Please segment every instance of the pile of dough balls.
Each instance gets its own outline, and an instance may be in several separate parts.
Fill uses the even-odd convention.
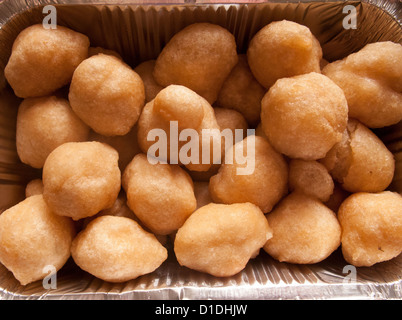
[[[204,22],[190,24],[172,36],[157,57],[129,66],[118,52],[91,44],[85,35],[61,26],[56,29],[45,29],[40,25],[29,26],[17,36],[4,74],[15,95],[22,99],[18,111],[16,133],[16,149],[21,162],[36,169],[38,176],[26,184],[25,199],[0,214],[0,261],[23,286],[47,276],[47,265],[60,270],[69,258],[82,270],[104,281],[125,282],[155,271],[171,256],[180,266],[219,277],[229,277],[241,272],[252,259],[265,253],[277,261],[298,264],[313,264],[321,262],[339,249],[346,262],[358,267],[369,266],[397,257],[402,252],[402,196],[390,188],[395,169],[395,158],[373,129],[400,123],[402,115],[402,45],[390,42],[372,43],[339,61],[326,61],[319,42],[309,28],[295,22],[283,20],[270,23],[254,34],[245,52],[239,52],[234,35],[222,26]]]

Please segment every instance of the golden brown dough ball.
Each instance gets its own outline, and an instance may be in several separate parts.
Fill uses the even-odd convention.
[[[227,205],[211,203],[200,208],[194,212],[181,228],[177,232],[174,243],[174,251],[180,265],[199,271],[208,273],[214,276],[223,277],[231,276],[239,272],[244,269],[250,258],[254,257],[259,250],[272,235],[271,230],[261,210],[256,206],[250,203],[243,203]]]
[[[289,164],[289,189],[292,191],[297,191],[316,198],[324,202],[328,201],[334,190],[334,183],[332,178],[325,166],[317,161],[311,160],[309,161],[296,159],[292,159]]]
[[[113,56],[122,60],[123,60],[120,54],[113,50],[108,49],[101,47],[89,47],[88,52],[88,57],[90,57],[96,55],[100,53]]]
[[[394,175],[395,165],[394,157],[381,140],[369,129],[361,123],[354,119],[350,119],[347,128],[344,132],[342,141],[335,145],[321,161],[327,168],[331,174],[342,186],[346,190],[350,192],[379,192],[385,190],[391,183]]]
[[[230,129],[232,133],[233,143],[235,142],[236,133],[236,129],[240,129],[241,131],[237,130],[238,134],[237,135],[241,140],[245,138],[247,134],[248,125],[245,119],[241,113],[236,110],[216,107],[214,109],[216,120],[221,131],[225,129]]]
[[[317,199],[303,194],[293,192],[281,201],[275,209],[266,216],[273,233],[273,237],[265,243],[264,250],[278,261],[299,264],[310,264],[317,263],[325,259],[334,251],[339,247],[341,238],[341,228],[334,212],[329,209]]]
[[[108,136],[121,135],[127,134],[132,128],[138,119],[145,101],[145,95],[144,86],[140,76],[121,60],[113,56],[103,54],[99,54],[86,59],[76,68],[70,85],[69,98],[72,108],[81,119],[97,133]]]
[[[197,203],[194,193],[193,183],[189,175],[179,166],[162,163],[151,164],[148,160],[146,154],[138,154],[127,167],[123,175],[123,183],[127,196],[127,204],[136,215],[144,226],[156,234],[165,235],[170,234],[182,226],[185,221],[193,212],[196,208]]]
[[[112,147],[118,152],[119,156],[119,162],[118,160],[120,170],[124,171],[125,167],[128,165],[135,155],[141,152],[138,142],[137,135],[137,126],[135,125],[126,135],[120,136],[104,136],[97,133],[93,131],[90,131],[88,141],[96,141],[108,144]]]
[[[142,151],[152,156],[158,156],[158,159],[173,164],[181,164],[185,165],[187,169],[195,171],[206,171],[210,169],[214,161],[219,161],[222,155],[222,151],[223,145],[217,152],[213,152],[215,146],[219,146],[221,138],[220,129],[217,123],[213,107],[202,97],[192,90],[180,85],[170,85],[159,92],[155,98],[145,106],[138,122],[138,141]],[[181,152],[182,148],[191,145],[187,153]],[[195,136],[193,137],[185,132],[191,129]],[[156,136],[150,136],[154,131],[157,128]],[[160,134],[166,137],[165,141],[161,140]],[[203,153],[207,154],[203,160]],[[202,131],[208,128],[208,132]],[[204,150],[203,144],[206,146]],[[162,148],[158,147],[162,144]]]
[[[66,143],[55,149],[48,157],[43,168],[43,174],[42,178],[44,186],[44,190],[43,195],[46,202],[53,212],[62,216],[67,216],[75,220],[92,216],[104,209],[109,208],[113,205],[118,196],[121,186],[121,174],[118,165],[118,154],[113,148],[105,144],[98,142],[73,142]]]
[[[315,160],[325,157],[326,153],[338,142],[342,139],[342,135],[346,127],[348,118],[348,108],[345,96],[340,88],[326,76],[316,73],[307,74],[278,80],[270,89],[263,99],[261,117],[262,127],[272,146],[278,151],[292,158],[298,158],[306,160]]]
[[[36,24],[25,29],[18,35],[13,45],[11,55],[4,71],[5,76],[7,80],[17,96],[23,98],[44,96],[52,93],[70,82],[74,71],[79,64],[87,57],[88,53],[89,41],[88,37],[82,34],[61,26],[57,26],[57,29],[47,29],[43,28],[42,24]]]
[[[26,185],[25,194],[26,197],[30,197],[30,196],[43,194],[43,184],[42,179],[36,179],[32,180]]]
[[[160,85],[165,87],[172,84],[176,84],[185,86],[196,92],[203,97],[211,104],[216,101],[220,88],[232,69],[236,64],[238,59],[235,38],[229,31],[218,25],[207,23],[196,23],[186,27],[173,36],[163,49],[156,61],[153,74],[155,79]]]
[[[216,106],[229,109],[233,109],[241,113],[245,118],[250,126],[254,127],[260,122],[261,101],[266,91],[266,90],[254,77],[249,67],[247,60],[247,56],[241,53],[238,57],[238,62],[224,82],[217,99]]]
[[[46,204],[42,195],[33,195],[5,211],[0,216],[0,261],[7,269],[11,271],[17,280],[23,285],[45,278],[49,273],[47,267],[50,266],[54,267],[56,271],[60,270],[70,256],[70,248],[75,232],[72,220],[68,218],[55,215]]]
[[[49,97],[29,98],[23,100],[19,107],[17,118],[16,140],[17,150],[20,160],[24,163],[36,168],[42,168],[48,155],[57,147],[66,142],[78,142],[87,140],[89,132],[89,127],[78,118],[71,108],[69,102],[65,99],[54,96]]]
[[[270,88],[279,79],[314,72],[320,73],[320,63],[322,56],[322,50],[319,42],[307,27],[291,21],[282,20],[270,23],[261,29],[251,40],[247,52],[248,62],[251,70],[256,79],[266,88]]]
[[[153,72],[155,65],[156,60],[148,60],[139,64],[134,70],[141,78],[144,84],[145,90],[145,101],[146,103],[154,99],[156,96],[164,87],[158,84],[154,78],[153,73]]]
[[[340,184],[335,181],[334,182],[334,190],[332,194],[328,200],[323,203],[334,212],[337,213],[339,208],[342,203],[350,194],[349,192],[343,189],[340,185]]]
[[[138,223],[131,219],[125,217],[109,216],[103,216],[95,219],[82,231],[77,236],[72,243],[71,252],[72,256],[76,264],[82,269],[102,280],[112,282],[122,282],[134,279],[142,275],[150,273],[157,269],[167,258],[167,251],[158,241],[154,235],[143,230]]]
[[[398,123],[402,118],[402,45],[397,43],[388,41],[369,44],[359,51],[351,54],[342,60],[336,61],[326,66],[322,72],[334,81],[337,85],[343,89],[349,106],[349,116],[358,120],[370,128],[377,128],[387,126]]]
[[[213,202],[213,200],[210,194],[209,189],[209,183],[205,181],[195,181],[193,182],[194,186],[194,192],[197,203],[197,209],[208,204]]]
[[[378,193],[356,193],[347,198],[342,204],[339,209],[338,216],[342,229],[342,252],[346,261],[357,267],[364,266],[368,267],[380,262],[389,260],[399,255],[402,251],[402,199],[401,195],[395,192],[385,191]]]
[[[288,175],[288,166],[282,155],[275,151],[264,138],[252,135],[234,145],[226,154],[225,159],[225,163],[221,165],[217,175],[211,177],[209,189],[214,202],[230,204],[235,203],[249,202],[255,204],[265,213],[269,212],[276,203],[284,196],[287,191]]]

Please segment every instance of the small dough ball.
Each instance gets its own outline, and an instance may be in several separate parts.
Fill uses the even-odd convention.
[[[108,55],[116,56],[114,57],[121,59],[119,60],[123,60],[121,56],[117,52],[113,50],[107,49],[100,47],[89,47],[88,52],[88,57],[90,57],[96,55],[100,53]]]
[[[216,107],[214,109],[216,120],[221,131],[225,129],[230,129],[232,134],[231,135],[233,138],[233,143],[235,143],[237,138],[239,140],[236,142],[243,140],[247,135],[248,124],[245,119],[241,113],[233,109],[220,108]]]
[[[342,229],[342,252],[346,261],[357,267],[364,266],[368,267],[380,262],[389,260],[399,255],[402,251],[402,199],[401,195],[395,192],[385,191],[378,193],[356,193],[347,198],[342,204],[339,209],[338,216]]]
[[[35,180],[31,180],[27,185],[25,191],[25,196],[28,197],[35,195],[38,195],[43,194],[43,184],[42,179],[33,179]]]
[[[24,99],[18,108],[16,135],[16,144],[19,157],[22,162],[36,168],[42,168],[48,155],[57,147],[67,142],[78,142],[87,140],[89,132],[89,127],[78,118],[71,108],[68,100],[54,96],[47,96],[49,97],[31,98]]]
[[[325,166],[317,161],[311,160],[309,161],[296,159],[292,159],[289,164],[289,189],[292,191],[297,191],[316,198],[324,202],[329,200],[330,197],[334,190],[334,183],[332,178]]]
[[[118,154],[113,148],[105,144],[98,142],[73,142],[66,143],[55,149],[49,156],[45,163],[42,176],[44,187],[43,195],[46,202],[53,212],[59,215],[71,217],[74,221],[94,215],[100,211],[111,207],[117,198],[121,187],[121,174],[118,165]]]
[[[247,56],[241,53],[238,57],[238,62],[224,82],[217,99],[216,104],[217,106],[222,108],[233,109],[239,112],[243,115],[250,126],[255,127],[260,121],[261,101],[266,91],[266,90],[254,77],[249,67],[247,60]]]
[[[277,81],[263,98],[261,115],[262,127],[273,147],[278,151],[292,158],[297,158],[307,160],[315,160],[325,157],[326,153],[338,142],[342,139],[342,135],[346,127],[348,118],[348,108],[345,96],[340,88],[326,76],[316,73],[310,73],[304,75],[281,79]]]
[[[173,36],[160,53],[156,61],[153,75],[158,84],[165,87],[172,84],[183,85],[196,92],[203,97],[211,104],[215,102],[223,83],[238,60],[236,44],[234,36],[224,28],[218,25],[207,23],[196,23],[186,27]]]
[[[291,77],[312,72],[320,73],[320,63],[322,56],[322,50],[319,42],[307,27],[291,21],[282,20],[270,23],[261,29],[251,40],[247,52],[247,56],[251,71],[257,80],[267,89],[271,87],[278,79]]]
[[[156,60],[148,60],[139,64],[134,70],[141,78],[144,84],[145,90],[145,101],[146,103],[152,101],[156,96],[163,88],[163,86],[159,85],[154,78],[153,73],[154,68],[155,66]]]
[[[88,140],[91,141],[96,141],[108,144],[112,147],[117,151],[119,155],[119,159],[118,161],[120,170],[123,172],[126,166],[128,165],[135,155],[141,152],[138,142],[137,133],[137,126],[135,125],[126,135],[120,136],[104,136],[97,133],[91,130]]]
[[[334,251],[339,247],[341,238],[341,228],[334,212],[329,209],[317,199],[303,194],[293,192],[281,201],[275,209],[266,216],[273,233],[273,237],[265,244],[264,249],[267,253],[280,262],[286,262],[298,264],[312,264],[317,263],[325,259]]]
[[[150,273],[157,269],[167,258],[167,251],[152,234],[143,230],[138,223],[131,219],[125,217],[111,216],[103,216],[95,219],[82,231],[77,236],[72,243],[71,252],[72,256],[76,264],[82,269],[102,280],[112,282],[123,282],[134,279],[142,275]]]
[[[349,106],[349,116],[358,120],[370,128],[378,128],[395,124],[402,120],[402,45],[397,43],[387,41],[369,44],[359,51],[351,54],[342,60],[336,61],[326,66],[322,72],[334,81],[337,85],[343,89]]]
[[[258,252],[272,235],[271,230],[261,210],[256,206],[250,203],[243,203],[227,205],[211,203],[195,211],[185,223],[177,232],[174,243],[174,251],[180,265],[185,266],[191,269],[207,273],[219,277],[225,277],[234,275],[244,269],[249,260]]]
[[[180,85],[170,85],[159,92],[155,98],[145,106],[138,122],[138,140],[140,147],[143,152],[160,160],[168,163],[185,165],[187,169],[195,171],[207,171],[212,167],[214,162],[219,163],[222,157],[223,147],[220,143],[221,137],[220,129],[216,119],[213,107],[202,97],[192,90]],[[214,151],[214,146],[221,146],[218,152]],[[153,129],[157,129],[156,136],[151,135],[156,131]],[[204,157],[203,152],[209,152]],[[204,149],[202,145],[210,147]],[[174,146],[170,145],[173,140]],[[185,148],[189,146],[188,150]]]
[[[327,168],[331,174],[342,186],[346,190],[350,192],[379,192],[385,190],[391,183],[394,175],[395,163],[393,155],[379,138],[369,129],[361,123],[354,119],[350,119],[347,128],[344,132],[342,141],[335,145],[321,161]]]
[[[328,200],[323,203],[334,212],[337,213],[339,209],[340,206],[343,202],[350,194],[349,192],[343,189],[340,185],[340,184],[335,181],[334,184],[334,190],[332,194]]]
[[[89,41],[88,37],[82,34],[61,26],[57,26],[57,29],[47,29],[43,28],[42,24],[36,24],[25,29],[19,34],[14,42],[11,55],[4,71],[5,76],[7,80],[17,96],[23,98],[44,96],[49,95],[58,89],[68,84],[71,80],[73,73],[76,68],[88,55]]]
[[[69,98],[72,108],[81,119],[97,133],[108,136],[121,135],[127,134],[132,128],[138,119],[145,101],[145,92],[143,83],[139,75],[121,60],[113,56],[103,54],[99,54],[88,58],[81,63],[74,72],[70,87]]]
[[[193,183],[189,175],[180,166],[163,163],[150,164],[145,154],[138,154],[127,167],[123,175],[123,185],[127,195],[128,205],[144,225],[155,234],[166,235],[172,233],[182,226],[185,221],[194,211],[197,205],[194,190]]]
[[[275,151],[264,138],[252,135],[234,145],[231,149],[228,150],[225,157],[225,163],[221,165],[217,175],[213,176],[210,180],[210,193],[214,202],[227,204],[247,202],[255,204],[265,213],[271,211],[273,207],[287,192],[288,178],[288,167],[286,162],[282,155]]]
[[[194,181],[194,192],[197,203],[197,209],[208,204],[213,202],[213,200],[210,194],[209,189],[209,183],[205,181]]]
[[[58,272],[70,257],[70,247],[75,234],[74,225],[71,219],[55,215],[46,204],[42,195],[33,195],[5,211],[0,216],[0,261],[7,269],[11,271],[17,280],[23,285],[45,278],[50,273],[46,266],[53,266]]]

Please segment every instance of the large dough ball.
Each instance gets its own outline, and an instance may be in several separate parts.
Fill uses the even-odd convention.
[[[89,41],[88,37],[82,34],[61,26],[57,26],[57,29],[47,29],[43,28],[42,24],[36,24],[25,29],[18,35],[13,45],[11,55],[4,71],[5,76],[17,96],[23,98],[44,96],[52,93],[70,82],[75,68],[88,56]]]
[[[41,195],[33,195],[5,211],[0,216],[0,261],[6,268],[10,270],[18,281],[23,285],[45,278],[49,273],[48,266],[54,267],[56,271],[60,270],[70,256],[70,248],[75,232],[72,220],[68,218],[55,215],[46,204]]]
[[[140,76],[121,60],[113,56],[103,54],[99,54],[86,59],[78,66],[73,75],[70,87],[69,98],[72,108],[81,119],[97,133],[108,136],[121,135],[127,134],[132,128],[138,119],[145,101],[145,94],[144,85]]]
[[[221,165],[217,175],[211,177],[209,186],[211,197],[216,202],[229,204],[236,203],[249,202],[255,204],[265,213],[269,212],[272,208],[287,192],[288,172],[288,167],[286,162],[282,155],[275,151],[264,138],[252,135],[237,143],[231,148],[227,152],[225,156],[225,163]]]
[[[146,155],[138,153],[127,167],[123,175],[123,186],[126,192],[128,205],[134,212],[141,222],[155,234],[166,235],[175,231],[181,227],[186,220],[194,211],[197,205],[194,190],[193,183],[189,175],[180,166],[161,163],[151,164],[148,160]]]
[[[78,142],[87,140],[89,132],[89,127],[78,118],[71,108],[69,102],[65,99],[54,96],[47,96],[49,97],[31,98],[26,99],[20,104],[17,117],[16,142],[18,155],[22,162],[36,168],[42,168],[48,155],[57,147],[67,142]]]
[[[211,104],[216,101],[220,89],[223,83],[238,60],[235,38],[230,32],[218,25],[207,23],[195,23],[183,29],[171,38],[157,58],[154,70],[154,78],[160,85],[165,87],[172,84],[176,84],[185,86],[196,92],[203,97]]]
[[[282,262],[286,262],[298,264],[310,264],[317,263],[325,259],[334,251],[339,247],[341,238],[341,228],[334,212],[329,209],[317,199],[300,193],[292,193],[281,201],[275,209],[266,216],[273,233],[273,237],[264,245],[264,250],[274,258]]]
[[[314,72],[307,74],[278,80],[263,98],[261,115],[262,127],[273,147],[278,151],[292,158],[298,158],[306,160],[315,160],[325,157],[326,153],[338,142],[342,139],[342,135],[346,127],[348,118],[348,108],[345,96],[340,88],[326,76]]]
[[[241,271],[246,265],[250,259],[256,255],[266,242],[272,235],[268,223],[260,209],[256,206],[250,203],[244,203],[227,205],[211,203],[200,208],[195,212],[191,216],[177,232],[174,243],[174,251],[180,265],[199,271],[208,273],[215,276],[222,277],[231,276]]]
[[[356,193],[348,197],[341,205],[338,212],[338,216],[342,229],[342,252],[345,260],[355,266],[371,266],[377,263],[389,260],[399,255],[402,251],[402,199],[401,195],[395,192],[386,191],[378,193]]]
[[[261,29],[251,40],[247,52],[248,61],[251,70],[255,77],[265,88],[269,88],[279,79],[314,72],[320,73],[320,61],[322,57],[322,50],[319,42],[307,27],[291,21],[282,20],[271,23]]]
[[[121,187],[121,174],[118,165],[118,154],[113,148],[105,144],[98,142],[73,142],[66,143],[55,149],[49,156],[46,161],[43,169],[44,199],[52,210],[58,215],[71,217],[75,220],[95,215],[102,210],[111,207],[117,198]]]
[[[321,72],[333,80],[337,85],[343,89],[349,106],[349,116],[357,119],[370,128],[378,128],[395,124],[402,120],[402,45],[397,43],[388,41],[369,44],[359,51],[348,56],[342,60],[336,61],[326,66]]]
[[[152,272],[158,268],[167,258],[167,251],[152,234],[143,230],[138,223],[131,219],[125,217],[111,216],[102,216],[90,222],[86,228],[77,235],[72,244],[71,251],[72,256],[76,264],[82,269],[88,272],[96,277],[109,282],[124,282]]]

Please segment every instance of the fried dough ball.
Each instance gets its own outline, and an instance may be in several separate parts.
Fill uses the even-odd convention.
[[[231,276],[239,272],[244,269],[249,260],[254,257],[272,235],[271,230],[261,210],[256,206],[250,203],[246,203],[232,204],[228,205],[211,203],[200,208],[192,214],[182,227],[177,232],[174,243],[174,251],[180,265],[199,271],[208,273],[214,276],[223,277]]]
[[[146,103],[152,101],[156,96],[164,87],[158,84],[154,78],[153,73],[153,72],[155,65],[156,60],[148,60],[139,64],[134,70],[141,78],[144,84],[145,90],[145,101]]]
[[[348,118],[348,108],[345,96],[340,88],[326,76],[316,73],[310,73],[304,75],[281,79],[277,81],[263,98],[262,103],[261,121],[263,130],[274,148],[278,151],[292,158],[297,158],[307,160],[315,160],[325,157],[326,153],[338,142],[342,139],[342,135],[346,127]]]
[[[162,144],[164,151],[159,148],[159,159],[172,164],[181,164],[185,165],[187,169],[197,171],[205,171],[209,170],[214,162],[219,162],[222,155],[222,148],[214,153],[214,146],[220,146],[221,134],[212,106],[203,98],[192,90],[180,85],[170,85],[159,92],[153,101],[146,104],[138,122],[138,140],[141,150],[145,153],[157,156],[155,148]],[[153,129],[158,129],[157,135],[160,133],[166,136],[166,141],[161,141],[159,137],[159,143],[155,142],[158,138],[149,137],[152,133]],[[205,151],[210,153],[209,161],[203,158],[203,143],[206,147]],[[181,152],[182,148],[190,145],[184,162],[182,162],[184,153]],[[187,133],[189,129],[195,130],[196,137],[188,137]],[[175,144],[172,148],[171,144],[172,139]],[[173,136],[175,131],[177,131],[177,137]],[[204,129],[209,129],[209,132],[203,132]],[[197,147],[195,152],[192,147]]]
[[[214,202],[230,204],[235,203],[249,202],[255,204],[265,213],[269,212],[278,201],[284,196],[287,191],[288,173],[288,167],[286,162],[282,155],[275,151],[264,138],[252,135],[237,143],[232,148],[227,151],[225,158],[225,163],[221,165],[217,175],[211,177],[209,188],[211,196]]]
[[[210,194],[209,189],[209,183],[205,181],[195,181],[193,182],[194,186],[194,192],[197,203],[197,209],[208,204],[213,202],[213,200]]]
[[[339,247],[341,238],[341,228],[334,212],[329,209],[317,199],[297,192],[293,192],[281,201],[275,209],[266,216],[273,233],[273,237],[264,245],[264,250],[275,259],[281,262],[286,262],[298,264],[310,264],[317,263],[325,259],[334,251]]]
[[[342,141],[336,144],[321,161],[326,167],[334,178],[341,184],[344,189],[350,192],[379,192],[385,190],[391,183],[394,175],[395,163],[393,155],[379,138],[369,129],[361,123],[354,119],[350,119],[347,128],[344,133]]]
[[[328,201],[334,190],[334,183],[332,178],[325,166],[317,161],[311,160],[309,161],[296,159],[292,159],[289,164],[289,189],[292,191],[297,191],[316,198],[324,202]]]
[[[129,207],[136,215],[144,226],[156,234],[165,235],[170,234],[182,226],[185,221],[194,211],[197,205],[194,190],[193,183],[189,175],[180,166],[163,163],[150,164],[145,154],[138,154],[127,167],[123,175],[123,183],[127,196],[127,203]]]
[[[332,194],[328,200],[323,203],[334,212],[337,213],[339,209],[340,206],[343,202],[350,194],[349,192],[343,189],[340,185],[340,184],[335,181],[334,182],[334,190]]]
[[[347,198],[342,204],[339,209],[338,216],[342,229],[342,252],[346,261],[357,267],[364,266],[368,267],[380,262],[389,260],[399,255],[402,251],[402,199],[401,195],[395,192],[385,191],[378,193],[356,193]]]
[[[215,106],[214,111],[217,123],[221,131],[225,129],[230,129],[232,133],[233,143],[235,143],[235,138],[241,140],[245,138],[247,134],[248,125],[245,119],[241,113],[233,109],[229,109],[216,107]],[[238,134],[236,138],[236,128],[237,129],[241,129],[242,135]],[[237,130],[237,133],[241,131]]]
[[[224,82],[217,99],[216,104],[217,106],[222,108],[233,109],[241,113],[245,118],[250,126],[254,127],[260,122],[261,101],[266,91],[266,90],[254,77],[248,65],[246,54],[240,54],[238,57],[238,62]]]
[[[43,194],[43,184],[42,179],[33,179],[35,180],[31,180],[27,185],[25,191],[25,196],[28,197],[35,195],[38,195]]]
[[[88,57],[90,57],[96,55],[100,53],[108,55],[116,56],[114,57],[121,59],[119,60],[123,60],[119,53],[113,50],[107,49],[100,47],[89,47],[88,52]]]
[[[267,89],[271,87],[278,79],[296,76],[313,72],[320,73],[320,63],[322,56],[322,50],[319,42],[307,27],[291,21],[282,20],[270,23],[261,29],[251,40],[247,52],[248,62],[251,70],[256,79]]]
[[[143,83],[139,75],[121,60],[113,56],[103,54],[99,54],[86,59],[76,68],[70,85],[69,98],[72,108],[81,119],[97,133],[108,136],[121,135],[127,134],[132,128],[138,119],[145,101],[145,92]]]
[[[326,66],[322,72],[334,81],[337,85],[343,89],[349,106],[349,116],[358,120],[370,128],[378,128],[395,124],[402,120],[402,45],[397,43],[387,41],[369,44],[359,51],[348,56],[342,60],[336,61]]]
[[[118,165],[118,155],[116,150],[106,144],[98,142],[73,142],[66,143],[55,149],[48,157],[43,168],[43,178],[44,190],[43,195],[46,202],[53,212],[62,216],[67,216],[75,220],[95,215],[100,211],[111,207],[117,198],[121,187],[121,174]]]
[[[196,92],[203,97],[211,104],[215,102],[223,83],[238,60],[235,38],[229,31],[218,25],[207,23],[196,23],[186,27],[173,36],[160,53],[156,61],[153,75],[158,84],[165,87],[172,84],[176,84],[186,86]]]
[[[89,41],[88,37],[65,27],[57,26],[57,29],[47,29],[43,28],[42,24],[37,24],[24,29],[17,37],[13,45],[11,55],[5,68],[4,73],[7,80],[17,96],[23,98],[44,96],[49,95],[70,82],[75,68],[88,56]]]
[[[150,273],[157,269],[167,258],[167,251],[158,241],[154,235],[143,230],[138,223],[131,219],[125,217],[111,216],[103,216],[97,218],[88,224],[86,228],[77,235],[72,244],[71,251],[72,256],[76,264],[82,269],[102,280],[112,282],[122,282],[134,279],[142,275]]]
[[[42,195],[33,195],[5,211],[0,216],[0,261],[7,269],[11,271],[17,280],[23,285],[45,278],[48,274],[47,266],[53,266],[57,271],[61,269],[70,256],[70,248],[75,232],[72,220],[68,218],[55,215],[46,204]]]
[[[30,98],[23,100],[18,109],[16,134],[16,144],[19,157],[22,162],[36,168],[42,168],[48,155],[57,147],[67,142],[78,142],[87,140],[89,132],[89,127],[78,118],[71,108],[69,102],[65,99],[54,96],[48,96],[48,97]]]
[[[90,132],[88,140],[91,141],[96,141],[108,144],[112,147],[117,151],[119,155],[119,159],[118,161],[120,170],[124,171],[125,167],[128,165],[135,155],[141,152],[138,142],[137,135],[137,126],[135,125],[126,135],[120,136],[104,136],[97,133],[93,131]]]

